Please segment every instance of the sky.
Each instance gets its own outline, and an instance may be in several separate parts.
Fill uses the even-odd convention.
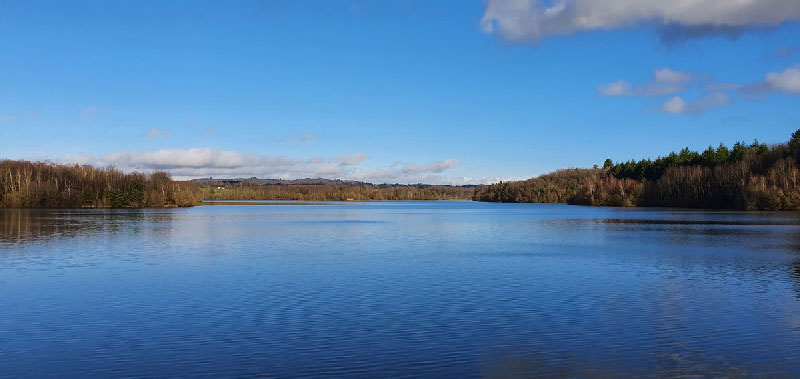
[[[474,184],[528,178],[559,169],[658,156],[686,147],[698,149],[741,141],[784,142],[800,125],[800,2],[793,0],[705,0],[649,1],[644,0],[332,1],[249,0],[245,1],[74,1],[0,0],[0,158],[113,166],[128,171],[165,170],[180,179],[200,177],[337,178],[382,183]]]

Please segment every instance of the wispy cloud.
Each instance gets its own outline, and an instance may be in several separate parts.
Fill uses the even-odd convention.
[[[797,0],[719,1],[697,0],[667,1],[619,0],[553,0],[549,1],[527,0],[486,0],[487,7],[481,20],[481,27],[486,33],[497,34],[511,41],[526,42],[538,42],[549,36],[564,35],[593,30],[608,30],[648,24],[661,35],[663,41],[668,43],[686,39],[714,35],[734,37],[749,29],[776,26],[787,21],[800,19],[800,4]]]
[[[366,158],[366,154],[361,152],[352,154],[335,157],[330,160],[342,166],[356,166],[361,164]]]
[[[145,137],[151,138],[160,137],[166,137],[171,135],[172,131],[168,129],[150,129],[145,133]]]
[[[289,136],[285,138],[284,138],[283,142],[291,143],[296,142],[309,142],[315,139],[316,135],[312,133],[307,133],[302,135],[296,136]]]
[[[80,113],[79,111],[78,117],[82,119],[95,119],[100,115],[108,110],[108,108],[95,105],[85,107]]]
[[[762,81],[742,84],[732,83],[718,83],[718,87],[736,91],[744,97],[760,98],[772,93],[800,94],[800,62],[781,71],[766,73]]]
[[[712,109],[728,106],[733,102],[731,95],[737,94],[745,98],[757,98],[772,93],[800,94],[800,64],[796,64],[781,71],[766,73],[762,81],[743,84],[717,81],[711,75],[697,74],[690,74],[665,68],[655,69],[652,80],[635,86],[629,82],[622,79],[608,84],[604,84],[597,87],[598,94],[611,97],[622,96],[645,97],[657,97],[669,95],[675,95],[663,101],[656,109],[662,112],[675,115],[682,114],[698,115]],[[702,94],[698,99],[688,100],[684,92],[691,89]]]
[[[792,56],[799,52],[800,52],[800,45],[793,45],[789,46],[782,46],[777,49],[774,55],[775,58],[787,58]]]
[[[671,114],[679,114],[700,115],[711,109],[727,106],[732,102],[729,96],[723,93],[711,93],[688,103],[683,97],[675,96],[669,99],[660,105],[658,109],[663,112]]]
[[[497,181],[497,178],[450,178],[441,174],[459,165],[459,160],[453,158],[449,158],[445,160],[419,164],[415,163],[394,163],[389,169],[373,169],[369,170],[355,169],[350,174],[350,178],[355,180],[368,181],[379,183],[389,183],[412,184],[420,183],[437,184],[483,184]]]
[[[17,120],[32,119],[36,118],[39,114],[39,110],[35,108],[30,108],[24,110],[20,112],[12,113],[0,114],[0,122],[9,122]]]
[[[406,174],[412,174],[429,172],[436,173],[440,173],[457,166],[460,164],[459,160],[452,158],[450,158],[445,160],[426,164],[408,164],[400,165],[400,171]]]
[[[370,181],[380,183],[389,183],[412,184],[420,183],[437,184],[467,184],[469,183],[452,178],[445,177],[442,173],[458,165],[459,161],[453,158],[449,158],[441,161],[419,164],[402,164],[396,163],[387,169],[375,169],[367,170],[357,169],[350,173],[350,178],[355,180]],[[469,184],[480,184],[489,182],[495,178],[483,178],[479,179],[473,179]],[[468,178],[460,178],[465,181]]]
[[[795,94],[800,94],[800,64],[797,64],[780,72],[773,72],[766,74],[764,82],[769,88],[777,92],[783,92]]]
[[[651,81],[634,86],[628,81],[621,79],[611,83],[598,86],[597,90],[599,94],[606,96],[661,96],[676,93],[684,90],[692,81],[692,76],[687,73],[673,70],[665,67],[653,70],[653,78]]]

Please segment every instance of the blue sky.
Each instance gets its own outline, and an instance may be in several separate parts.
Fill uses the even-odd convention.
[[[698,5],[709,14],[690,9],[683,13],[658,2],[641,1],[635,16],[602,5],[610,0],[581,4],[589,0],[539,1],[510,0],[472,1],[145,1],[49,2],[0,0],[0,157],[97,164],[143,171],[165,169],[177,177],[230,176],[347,178],[379,182],[475,183],[529,177],[566,167],[588,167],[609,157],[616,160],[657,156],[686,146],[697,149],[740,141],[783,142],[800,124],[800,43],[800,11],[793,1],[770,0],[735,9]]]

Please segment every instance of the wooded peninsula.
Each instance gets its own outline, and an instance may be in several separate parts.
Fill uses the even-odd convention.
[[[204,200],[299,200],[322,201],[417,200],[469,200],[493,202],[561,203],[602,206],[645,206],[748,210],[800,210],[800,192],[797,167],[800,160],[800,129],[786,143],[769,145],[755,141],[751,143],[738,142],[730,148],[722,144],[699,152],[686,149],[657,158],[617,162],[607,159],[602,166],[586,169],[565,169],[531,179],[478,186],[375,184],[354,181],[321,179],[282,180],[278,179],[197,179],[190,181],[174,181],[166,172],[140,173],[126,173],[114,168],[97,168],[87,165],[65,165],[52,163],[5,160],[0,161],[0,207],[35,208],[115,208],[182,207],[200,204]]]
[[[589,169],[565,169],[525,181],[503,182],[478,188],[474,196],[476,201],[559,203],[604,206],[645,206],[747,210],[800,210],[800,192],[797,167],[800,156],[800,130],[793,133],[788,143],[768,145],[755,141],[750,144],[738,142],[731,149],[721,143],[716,149],[710,146],[703,152],[692,151],[687,148],[656,159],[633,160],[616,163],[607,158],[602,167]]]

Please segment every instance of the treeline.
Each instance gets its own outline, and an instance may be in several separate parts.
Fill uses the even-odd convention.
[[[578,190],[582,187],[598,181],[602,175],[601,170],[587,169],[565,169],[535,178],[522,181],[504,182],[478,187],[473,197],[476,201],[499,202],[521,202],[544,203],[570,203]]]
[[[798,185],[798,164],[800,160],[800,129],[786,143],[769,146],[757,141],[751,144],[737,143],[731,148],[721,145],[716,148],[710,147],[702,152],[691,151],[687,148],[653,160],[648,159],[615,163],[607,159],[602,168],[562,170],[527,181],[501,183],[479,187],[473,199],[481,201],[512,202],[557,202],[586,205],[629,206],[655,206],[752,210],[800,210],[800,189]]]
[[[664,157],[660,157],[654,160],[644,159],[638,161],[630,160],[626,162],[614,163],[609,159],[606,160],[603,167],[609,170],[610,174],[617,178],[628,178],[641,181],[646,180],[654,181],[662,177],[668,168],[683,166],[692,166],[713,167],[741,162],[747,157],[762,156],[766,155],[770,150],[769,146],[755,141],[749,145],[743,142],[736,142],[731,150],[722,143],[715,149],[710,146],[702,153],[685,148],[678,153],[673,152]]]
[[[37,162],[0,160],[0,207],[35,208],[69,208],[92,207],[132,208],[151,207],[190,206],[203,200],[199,189],[195,184],[173,181],[165,172],[156,172],[151,174],[133,173],[127,174],[112,168],[100,169],[87,165],[62,165],[46,162]]]
[[[204,199],[221,200],[297,200],[320,201],[343,201],[350,200],[357,201],[380,200],[466,200],[471,199],[474,193],[474,188],[470,187],[443,186],[435,185],[375,185],[367,183],[362,183],[358,185],[249,185],[242,183],[231,186],[227,186],[221,189],[216,186],[201,187]]]

